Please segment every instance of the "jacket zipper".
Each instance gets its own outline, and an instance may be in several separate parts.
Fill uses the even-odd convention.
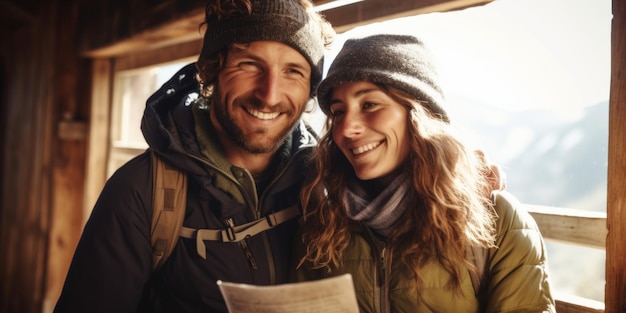
[[[247,238],[238,242],[244,253],[252,270],[253,282],[254,280],[255,272],[258,268],[256,261],[254,257],[247,244]],[[230,228],[232,228],[235,226],[232,218],[227,218],[225,221]]]
[[[294,161],[297,155],[301,153],[309,147],[309,145],[302,145],[292,156],[275,179],[271,181],[257,203],[248,199],[249,203],[251,203],[253,219],[259,219],[261,214],[259,207],[259,203],[263,203],[267,190],[271,190],[271,188],[279,178],[281,178]],[[276,266],[271,247],[267,234],[264,232],[260,234],[262,236],[266,251],[269,276],[271,285],[276,284]],[[253,280],[254,281],[258,267],[257,263],[252,253],[247,244],[246,239],[239,241],[240,246],[244,252],[248,260],[250,266],[252,270]],[[231,180],[240,190],[243,194],[247,194],[239,182],[228,174],[201,158],[192,154],[187,154],[188,156],[201,162]],[[234,221],[230,218],[225,221],[230,227],[234,226]],[[253,191],[256,196],[256,185],[253,185]]]
[[[386,254],[388,250],[384,244],[380,252],[380,256],[378,270],[380,279],[379,283],[380,289],[380,299],[379,301],[380,305],[379,312],[384,313],[389,312],[389,280],[389,273],[388,258]]]
[[[264,243],[266,252],[270,282],[272,285],[276,284],[276,266],[274,257],[272,251],[271,245],[267,235],[264,231],[261,235]],[[265,198],[267,193],[272,187],[285,173],[292,165],[297,156],[309,147],[307,144],[301,147],[294,153],[278,175],[270,182],[261,196],[258,203],[264,203]],[[258,207],[255,212],[257,213],[256,218],[260,218],[261,211]]]
[[[246,257],[251,270],[251,281],[256,281],[256,270],[259,268],[253,254],[247,244],[246,239],[244,239],[240,241],[239,240],[238,244]],[[247,195],[247,194],[239,182],[228,174],[219,168],[207,162],[202,158],[198,156],[191,154],[186,154],[190,157],[204,164],[219,173],[223,176],[230,180],[234,185],[238,187],[242,193],[242,194]],[[232,218],[228,218],[224,220],[230,229],[235,226]],[[257,205],[250,199],[246,196],[247,200],[249,204],[253,209],[258,211]],[[253,218],[256,219],[257,214],[253,212]],[[252,191],[256,194],[256,190],[256,189]],[[273,276],[270,280],[274,280]]]
[[[389,284],[391,265],[390,251],[387,247],[386,243],[376,237],[376,236],[369,227],[362,225],[365,228],[370,245],[375,252],[375,270],[374,277],[375,275],[374,286],[374,310],[379,313],[386,313],[390,312],[389,301]]]

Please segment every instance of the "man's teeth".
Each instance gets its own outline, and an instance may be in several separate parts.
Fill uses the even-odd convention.
[[[254,110],[248,110],[247,112],[253,116],[259,119],[268,120],[273,119],[279,116],[280,113],[277,112],[273,113],[267,113]]]
[[[356,155],[366,152],[375,148],[380,145],[380,142],[375,142],[377,143],[372,143],[361,146],[354,149],[352,149],[352,153]]]

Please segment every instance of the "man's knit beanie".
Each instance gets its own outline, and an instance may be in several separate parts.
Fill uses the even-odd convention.
[[[237,7],[244,5],[235,0],[224,1],[220,0],[214,0],[222,2],[221,7],[232,7],[232,12],[219,16],[208,11],[205,21],[207,26],[202,49],[200,59],[214,59],[220,51],[234,43],[245,44],[255,41],[275,41],[287,44],[302,54],[310,64],[312,72],[311,79],[311,90],[315,90],[321,79],[323,67],[324,45],[321,27],[309,14],[317,14],[313,12],[307,12],[298,0],[250,0],[251,7],[250,14],[244,9]]]
[[[333,89],[343,83],[363,81],[390,86],[408,93],[424,104],[432,113],[440,115],[442,120],[450,122],[444,106],[445,102],[443,92],[439,85],[439,78],[431,55],[420,39],[409,35],[397,35],[383,34],[347,40],[330,67],[327,75],[320,85],[317,92],[318,101],[322,110],[326,115],[330,115],[329,104]]]

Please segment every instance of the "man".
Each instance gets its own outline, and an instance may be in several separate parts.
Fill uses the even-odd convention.
[[[244,0],[224,1],[214,0],[207,5],[203,48],[197,63],[185,67],[148,99],[142,123],[142,130],[151,150],[175,167],[186,173],[188,181],[187,204],[183,226],[193,231],[190,236],[179,238],[171,255],[160,269],[153,272],[151,234],[153,187],[151,153],[146,152],[121,167],[107,182],[95,206],[79,243],[55,312],[228,312],[216,284],[217,280],[264,285],[287,282],[291,247],[297,219],[292,218],[269,229],[237,241],[219,240],[204,240],[195,235],[202,230],[232,230],[234,226],[244,224],[296,205],[306,169],[305,160],[310,152],[307,147],[316,143],[315,135],[299,120],[321,78],[324,48],[329,45],[334,34],[329,24],[312,10],[312,4],[305,0]]]

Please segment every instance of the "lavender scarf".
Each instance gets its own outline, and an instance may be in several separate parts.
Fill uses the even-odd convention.
[[[407,194],[410,188],[409,179],[408,175],[401,174],[394,178],[391,182],[382,192],[372,199],[367,199],[367,194],[363,188],[358,186],[353,190],[348,189],[343,197],[343,203],[348,217],[353,220],[358,221],[362,221],[380,235],[387,236],[391,233],[396,223],[408,207],[408,199]]]

